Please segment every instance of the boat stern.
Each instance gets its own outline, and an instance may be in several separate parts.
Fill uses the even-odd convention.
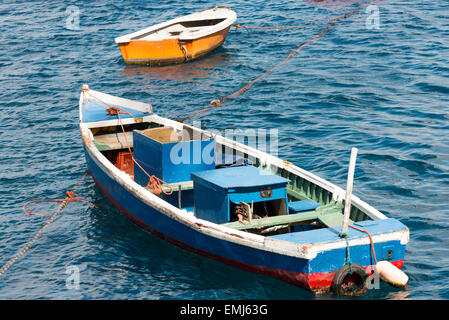
[[[330,290],[336,272],[348,263],[361,265],[368,274],[372,274],[377,261],[388,261],[400,269],[403,267],[406,246],[409,240],[409,229],[396,219],[386,218],[388,219],[360,221],[352,225],[365,232],[349,228],[347,236],[347,240],[340,237],[341,227],[320,229],[299,232],[295,232],[271,236],[270,238],[301,244],[307,251],[309,258],[307,272],[300,277],[301,286],[315,292],[325,292]]]

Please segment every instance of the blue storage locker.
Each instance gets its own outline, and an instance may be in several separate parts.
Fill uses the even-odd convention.
[[[194,185],[194,196],[195,216],[216,223],[226,223],[230,221],[230,202],[238,204],[242,201],[249,204],[253,203],[283,199],[286,206],[288,202],[286,186],[290,180],[281,177],[267,172],[252,166],[241,166],[237,167],[230,167],[219,169],[196,172],[191,174]],[[281,214],[289,214],[285,206],[285,211]]]
[[[186,181],[190,181],[190,174],[197,171],[206,170],[215,168],[214,153],[214,139],[182,141],[182,137],[177,135],[171,127],[163,127],[161,128],[153,128],[140,131],[136,130],[133,131],[133,139],[134,157],[147,173],[155,176],[168,183],[172,183]],[[149,178],[137,165],[134,165],[134,180],[141,185],[145,186],[148,184]]]

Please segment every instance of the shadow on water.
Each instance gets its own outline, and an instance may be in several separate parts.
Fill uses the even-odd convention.
[[[135,78],[144,78],[147,80],[173,80],[185,82],[186,81],[196,81],[209,78],[220,77],[216,68],[218,66],[228,62],[231,60],[231,56],[227,50],[221,47],[211,54],[189,62],[185,63],[163,66],[133,65],[126,65],[123,69],[122,74],[130,79]]]

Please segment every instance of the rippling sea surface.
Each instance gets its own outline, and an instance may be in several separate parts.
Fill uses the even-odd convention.
[[[82,84],[87,83],[93,89],[120,96],[152,103],[155,112],[164,117],[179,118],[206,107],[210,101],[230,94],[275,65],[301,44],[311,39],[329,24],[328,20],[356,9],[364,1],[221,1],[220,5],[232,7],[238,14],[237,23],[248,26],[307,26],[301,29],[273,30],[231,30],[223,46],[208,56],[186,64],[156,68],[125,66],[113,38],[175,17],[215,6],[207,1],[96,1],[47,2],[8,1],[0,3],[0,77],[2,88],[0,92],[0,265],[4,264],[44,223],[47,218],[22,214],[22,205],[29,200],[41,198],[64,198],[64,192],[80,181],[77,190],[79,196],[100,206],[99,210],[83,203],[70,203],[57,220],[49,226],[29,252],[15,263],[0,279],[0,299],[335,299],[331,294],[317,295],[275,279],[242,271],[198,256],[173,246],[140,229],[117,211],[102,194],[89,176],[80,179],[86,167],[78,126],[78,99]],[[410,228],[410,242],[407,247],[404,268],[410,279],[407,289],[397,289],[384,284],[359,299],[449,299],[449,247],[449,4],[444,1],[378,1],[369,11],[363,10],[337,23],[323,36],[297,54],[279,69],[256,83],[246,92],[196,119],[209,128],[237,126],[241,129],[279,129],[279,156],[344,188],[351,147],[359,148],[355,178],[354,193],[389,217],[398,219]],[[66,287],[67,271],[71,265],[80,268],[79,290]],[[57,206],[40,202],[31,208],[38,212],[53,212]],[[371,16],[377,9],[379,13],[378,28]]]

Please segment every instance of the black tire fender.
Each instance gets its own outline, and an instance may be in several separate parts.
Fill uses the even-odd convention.
[[[343,265],[335,274],[331,287],[334,294],[340,296],[359,296],[364,294],[368,289],[366,283],[366,281],[369,276],[366,270],[362,266],[358,264],[352,263],[351,266],[347,264]],[[351,279],[357,281],[357,287],[353,288],[350,286],[345,285],[347,280],[347,275],[350,275]],[[352,267],[352,275],[350,273]]]

